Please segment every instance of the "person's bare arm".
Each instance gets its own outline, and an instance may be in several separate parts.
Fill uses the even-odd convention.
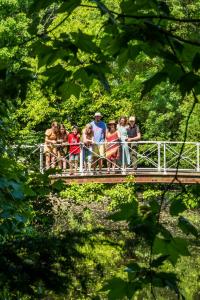
[[[135,141],[139,141],[141,138],[141,133],[139,132],[136,134],[138,135],[132,138],[128,138],[129,143],[130,142]]]
[[[58,141],[49,139],[49,135],[46,134],[45,137],[45,143],[49,143],[54,144]]]

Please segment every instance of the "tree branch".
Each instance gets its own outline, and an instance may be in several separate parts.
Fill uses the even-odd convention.
[[[117,17],[122,17],[136,19],[153,19],[166,20],[181,23],[200,23],[200,19],[196,18],[195,19],[187,18],[177,18],[172,16],[156,15],[139,15],[125,14],[116,12],[107,8],[108,11],[113,14],[119,16]],[[78,6],[89,8],[95,9],[99,9],[99,7],[90,5],[89,5],[82,4]]]

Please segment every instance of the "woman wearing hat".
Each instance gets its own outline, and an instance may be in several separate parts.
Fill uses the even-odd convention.
[[[106,134],[106,153],[107,165],[108,169],[107,170],[107,174],[111,173],[110,172],[110,168],[112,167],[112,171],[115,171],[116,163],[116,162],[119,158],[119,143],[120,135],[118,130],[117,129],[117,123],[113,120],[111,120],[108,124],[108,128]]]

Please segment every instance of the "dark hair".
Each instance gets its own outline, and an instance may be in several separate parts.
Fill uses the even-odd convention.
[[[76,129],[79,134],[79,127],[75,125],[71,128],[73,129],[71,130]]]
[[[59,127],[61,129],[65,129],[66,131],[65,125],[61,123]]]
[[[114,120],[110,120],[112,121],[108,122],[108,131],[110,132],[111,125],[114,125],[115,127],[115,129],[117,129],[117,125],[115,121]]]
[[[112,131],[111,130],[111,125],[114,125],[115,126],[115,130],[117,130],[117,124],[113,124],[115,123],[112,124],[108,124],[108,132]]]

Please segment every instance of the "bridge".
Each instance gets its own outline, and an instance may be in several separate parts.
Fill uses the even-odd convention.
[[[140,142],[121,143],[121,160],[116,162],[115,169],[110,171],[110,174],[107,174],[107,162],[110,162],[108,158],[97,156],[95,158],[95,162],[98,163],[99,159],[103,159],[103,168],[101,173],[97,171],[95,174],[87,172],[84,167],[84,159],[83,154],[84,148],[87,148],[83,143],[75,144],[80,147],[80,153],[77,173],[74,175],[69,175],[69,168],[64,172],[58,169],[59,163],[63,158],[54,155],[54,159],[56,164],[55,172],[50,175],[52,182],[61,179],[67,184],[76,183],[120,183],[130,181],[138,183],[169,183],[200,184],[200,142],[194,142],[164,141],[138,141]],[[30,161],[32,154],[36,155],[39,165],[40,172],[44,173],[46,169],[44,157],[44,144],[38,144],[40,145],[33,146],[24,145],[20,147],[21,159],[23,155],[22,152],[29,151],[29,155]],[[128,166],[126,163],[124,145],[129,148],[128,149],[130,156],[134,155],[137,159],[137,170],[134,165],[132,160]],[[64,159],[65,159],[68,167],[69,165],[69,154],[67,151]],[[61,145],[68,147],[67,143]],[[61,146],[58,143],[56,147]],[[182,147],[183,147],[183,151],[181,152]]]

